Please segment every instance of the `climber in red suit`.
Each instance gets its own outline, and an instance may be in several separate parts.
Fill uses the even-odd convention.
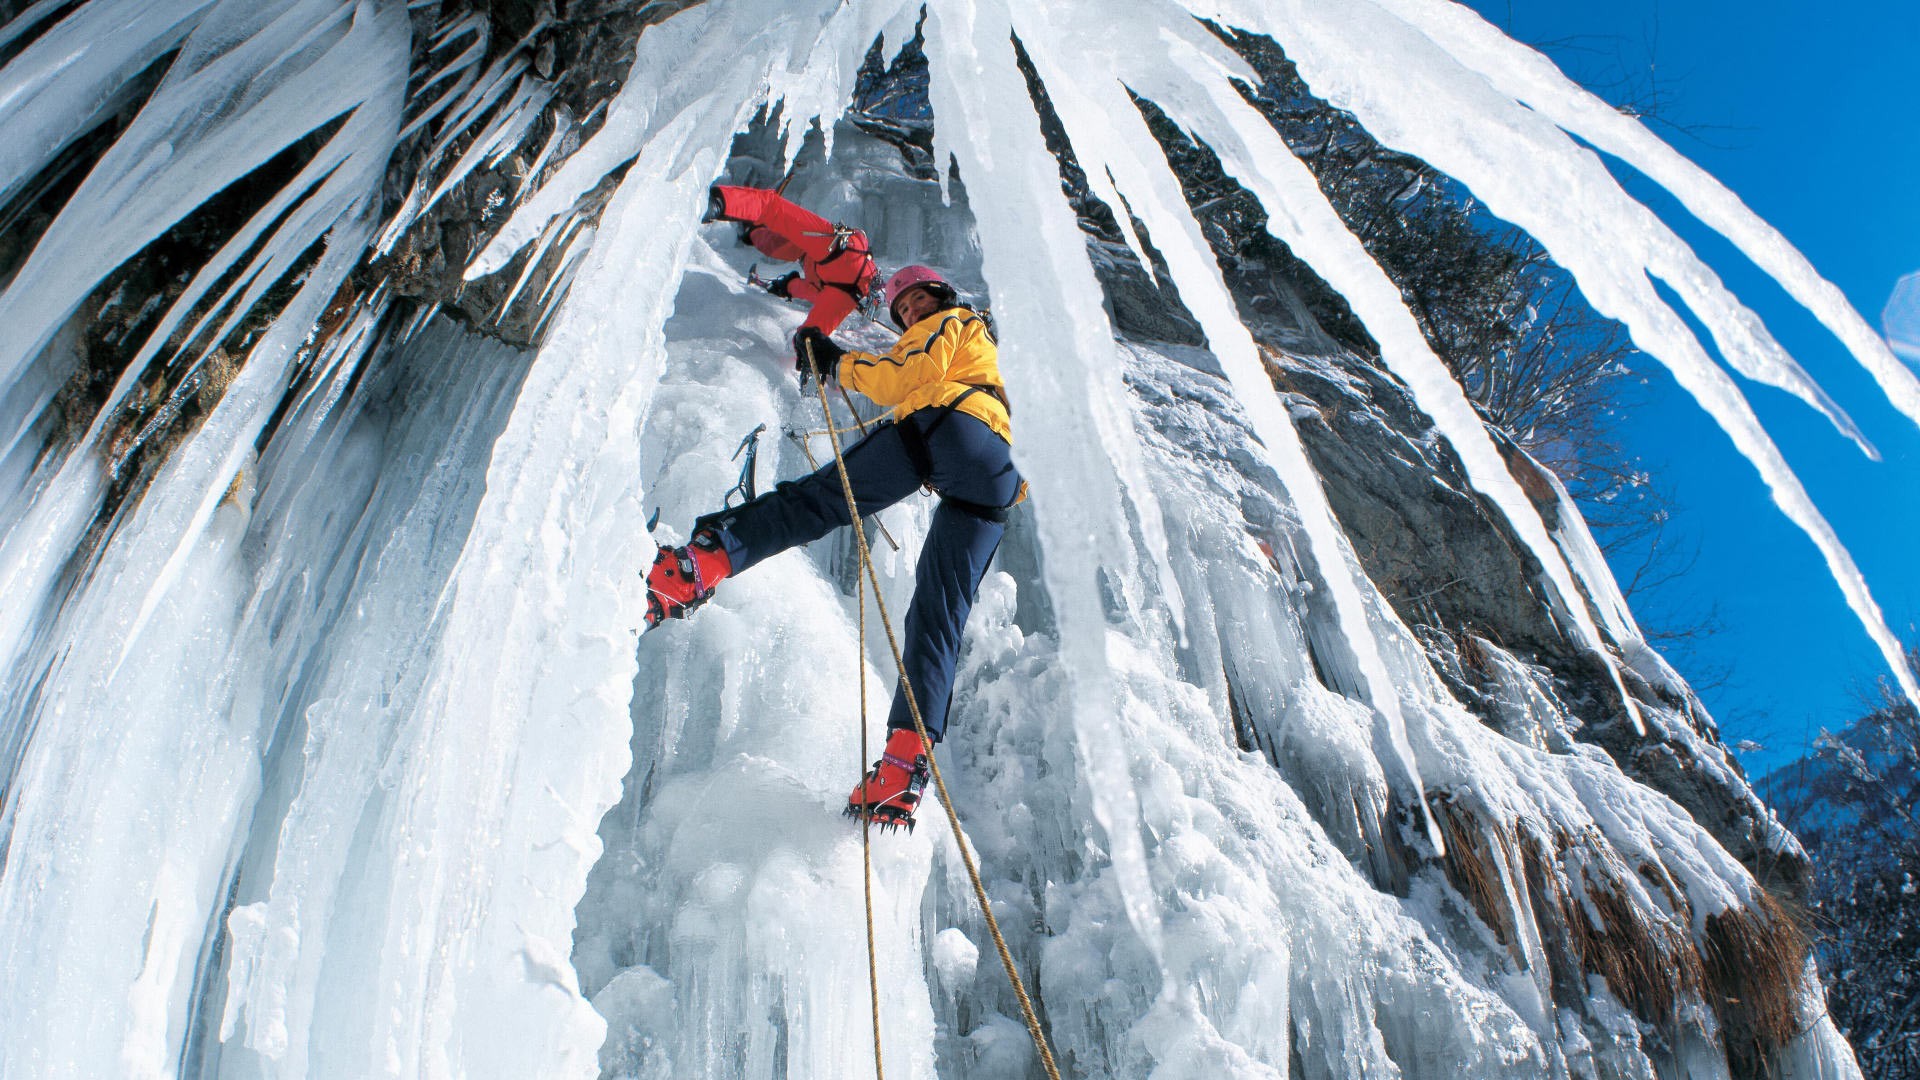
[[[746,227],[746,240],[769,259],[800,262],[802,268],[770,282],[766,288],[776,296],[812,305],[800,329],[815,328],[822,334],[831,334],[858,306],[878,275],[864,232],[836,225],[769,190],[742,186],[715,185],[711,190],[707,221],[722,220],[740,223]]]

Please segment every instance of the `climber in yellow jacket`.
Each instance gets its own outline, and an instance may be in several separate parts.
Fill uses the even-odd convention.
[[[911,266],[896,273],[885,286],[890,314],[903,333],[887,354],[843,350],[816,327],[803,327],[795,342],[801,367],[892,409],[891,419],[843,452],[845,467],[861,517],[872,515],[925,485],[942,497],[916,567],[916,587],[904,626],[903,663],[930,739],[937,743],[944,735],[963,630],[980,582],[1004,532],[1007,511],[1020,497],[1021,479],[1010,458],[1011,420],[993,336],[984,317],[962,304],[952,286],[927,267]],[[779,552],[850,523],[838,468],[831,462],[806,477],[782,485],[745,505],[700,517],[686,547],[661,549],[648,578],[650,627],[667,618],[683,617],[711,595],[717,583]],[[884,754],[850,795],[846,812],[890,825],[910,824],[929,771],[903,688],[895,690]]]
[[[983,317],[965,307],[938,307],[934,313],[908,325],[895,345],[885,355],[841,350],[823,335],[803,333],[801,349],[812,348],[826,374],[837,377],[841,385],[892,409],[892,419],[898,423],[921,409],[951,407],[986,424],[1002,440],[1011,443],[1011,422],[999,375],[997,347]]]

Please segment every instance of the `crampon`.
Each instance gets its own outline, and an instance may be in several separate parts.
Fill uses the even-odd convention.
[[[891,732],[882,755],[850,795],[845,812],[846,816],[867,821],[889,830],[903,827],[911,833],[914,823],[914,816],[930,774],[929,760],[917,731],[896,729]]]
[[[647,602],[646,621],[649,631],[667,618],[684,618],[711,597],[715,587],[731,573],[731,561],[724,548],[712,533],[704,531],[696,534],[687,546],[676,548],[661,547],[647,577]]]

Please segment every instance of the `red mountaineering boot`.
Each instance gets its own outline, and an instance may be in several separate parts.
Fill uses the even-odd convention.
[[[928,758],[918,732],[908,729],[892,729],[881,757],[851,794],[845,813],[851,817],[862,817],[888,828],[904,826],[911,832],[914,823],[913,815],[930,774]]]
[[[661,547],[647,578],[648,602],[646,616],[647,627],[651,629],[667,618],[684,618],[712,595],[714,588],[732,572],[731,561],[720,541],[712,532],[703,530],[695,535],[687,546],[676,548]]]

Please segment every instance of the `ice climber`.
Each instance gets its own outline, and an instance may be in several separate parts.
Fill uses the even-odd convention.
[[[1022,483],[1010,457],[1010,412],[998,366],[996,345],[984,317],[960,302],[953,287],[927,266],[908,266],[892,276],[884,292],[900,338],[885,355],[842,349],[815,325],[803,326],[795,338],[799,362],[892,410],[891,417],[844,451],[844,464],[861,517],[880,511],[925,485],[941,496],[916,567],[916,584],[904,627],[903,663],[931,741],[939,742],[945,730],[962,633],[980,582],[1004,532],[1008,509],[1020,498]],[[661,549],[648,577],[650,628],[664,619],[682,617],[707,599],[720,582],[781,551],[813,540],[850,521],[837,465],[831,461],[809,475],[780,485],[750,502],[698,518],[687,546]],[[910,824],[928,776],[927,760],[902,687],[893,698],[884,753],[850,794],[846,813],[890,825]]]
[[[811,310],[802,325],[830,335],[850,313],[856,311],[878,276],[865,233],[837,225],[788,200],[775,191],[750,187],[717,185],[711,191],[706,221],[723,220],[742,224],[745,240],[764,256],[781,261],[798,261],[802,268],[767,283],[767,290],[779,298],[808,303]]]

